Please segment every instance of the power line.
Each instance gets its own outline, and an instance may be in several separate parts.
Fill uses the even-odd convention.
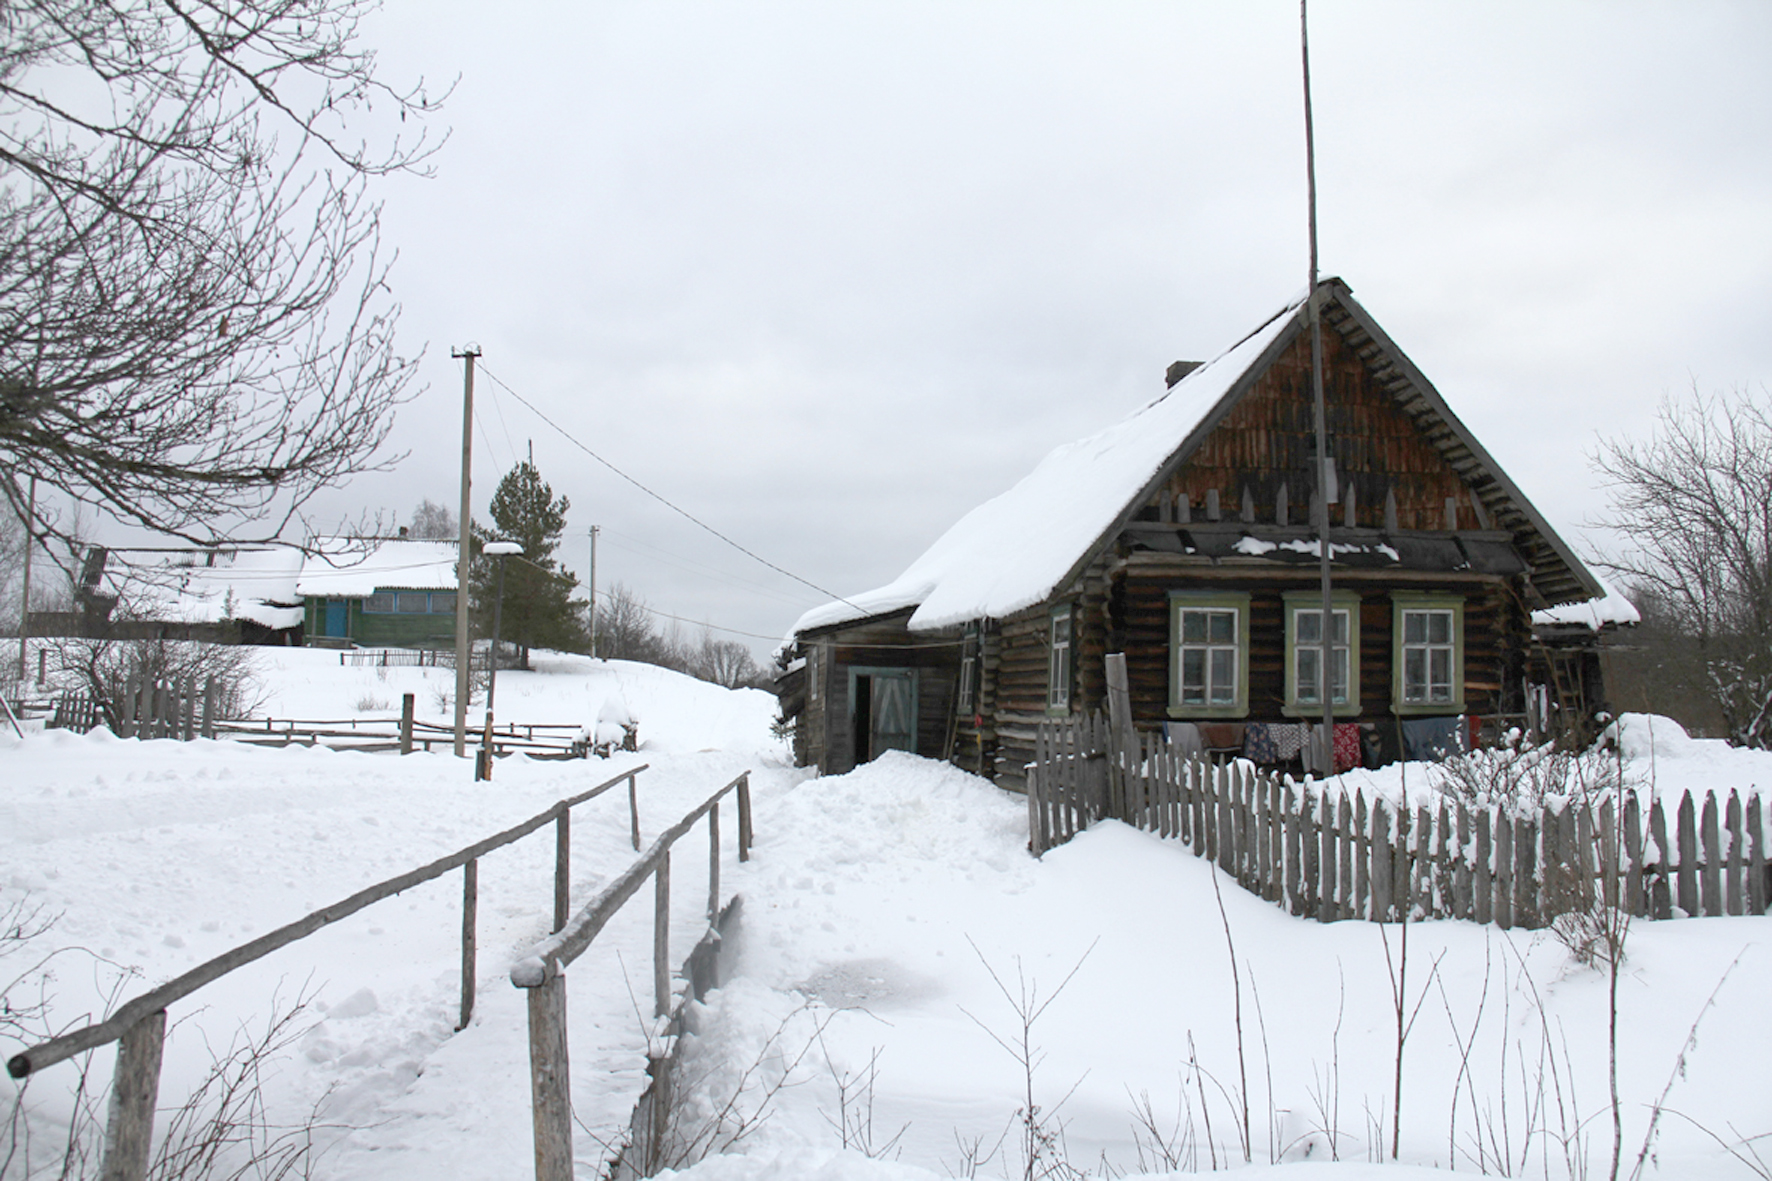
[[[525,399],[482,364],[480,368],[493,381],[568,441],[616,475],[728,545],[763,565],[830,598],[866,614],[865,609],[845,598],[764,558],[693,515],[689,512],[646,486],[593,451]]]
[[[692,620],[655,609],[634,599],[633,605],[648,613],[694,626],[703,627],[732,634],[779,643],[783,637],[779,635],[764,635],[712,624],[705,621]],[[559,577],[561,572],[556,570],[551,570],[529,559],[520,553],[507,556],[551,577]]]

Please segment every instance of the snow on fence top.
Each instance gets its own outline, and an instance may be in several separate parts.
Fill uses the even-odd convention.
[[[301,570],[297,591],[305,597],[364,598],[380,588],[423,590],[447,590],[456,588],[456,544],[451,542],[400,540],[369,541],[346,538],[323,538],[316,541]]]
[[[1091,436],[1053,450],[1020,483],[962,517],[895,581],[878,589],[809,610],[791,629],[790,637],[810,629],[918,605],[908,624],[914,630],[932,630],[974,619],[1004,616],[1043,600],[1143,489],[1167,460],[1288,325],[1305,300],[1303,293],[1222,355],[1194,370],[1169,390],[1128,417]]]

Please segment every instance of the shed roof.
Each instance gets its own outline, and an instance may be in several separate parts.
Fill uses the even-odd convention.
[[[1309,323],[1303,292],[1240,340],[1122,421],[1051,452],[1013,488],[967,513],[889,585],[809,610],[794,625],[789,635],[913,606],[910,629],[932,631],[976,619],[1006,616],[1046,600],[1125,525],[1162,479],[1186,461],[1256,380]],[[1500,529],[1508,530],[1526,560],[1534,588],[1548,606],[1597,598],[1604,593],[1590,573],[1451,411],[1437,391],[1357,303],[1343,281],[1331,277],[1318,285],[1323,321],[1358,351],[1370,371],[1482,501]]]

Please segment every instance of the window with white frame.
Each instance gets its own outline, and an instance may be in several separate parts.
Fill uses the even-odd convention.
[[[1463,709],[1463,601],[1453,596],[1398,596],[1394,600],[1395,654],[1395,706],[1401,712],[1457,712]]]
[[[1248,596],[1243,594],[1172,592],[1170,597],[1171,615],[1171,676],[1170,713],[1174,716],[1241,716],[1247,712]]]
[[[1071,679],[1072,615],[1070,606],[1066,604],[1053,609],[1050,619],[1048,712],[1068,712],[1071,693]]]
[[[1320,717],[1324,703],[1324,674],[1327,667],[1332,707],[1338,713],[1350,715],[1358,713],[1360,656],[1359,641],[1359,599],[1345,592],[1336,592],[1331,600],[1332,638],[1325,646],[1321,591],[1298,591],[1285,594],[1286,624],[1286,713],[1294,715]]]

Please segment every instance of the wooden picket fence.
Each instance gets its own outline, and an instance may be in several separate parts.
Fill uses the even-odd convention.
[[[217,716],[217,683],[212,676],[200,687],[195,681],[165,682],[133,677],[119,686],[109,702],[90,695],[65,693],[58,696],[46,726],[84,732],[100,725],[110,726],[120,737],[189,739],[215,736]]]
[[[1647,919],[1766,914],[1769,892],[1765,820],[1760,794],[1706,792],[1700,801],[1685,792],[1674,806],[1672,834],[1661,799],[1644,803],[1636,791],[1516,812],[1451,800],[1402,810],[1385,800],[1258,772],[1247,762],[1219,764],[1183,756],[1153,733],[1114,743],[1108,722],[1098,715],[1040,726],[1028,781],[1030,846],[1036,855],[1067,840],[1096,820],[1112,818],[1181,842],[1235,878],[1243,887],[1299,916],[1325,921],[1447,917],[1531,929],[1602,902]]]

